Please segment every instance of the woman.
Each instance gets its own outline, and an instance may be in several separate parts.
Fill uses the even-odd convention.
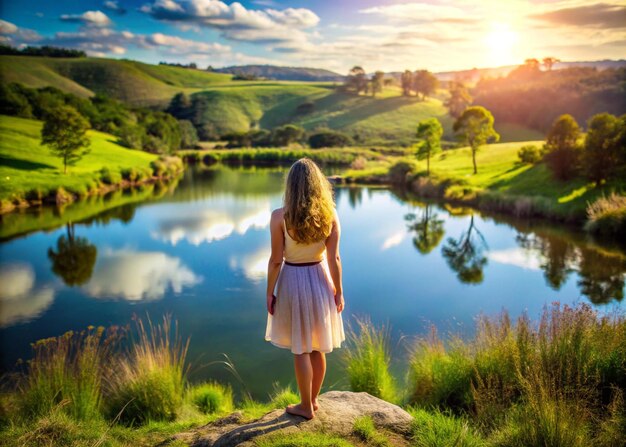
[[[270,222],[271,242],[271,254],[268,265],[267,304],[268,318],[265,339],[278,347],[290,349],[293,354],[296,378],[302,402],[287,407],[286,412],[312,419],[318,407],[317,398],[324,379],[326,368],[325,354],[340,346],[345,337],[340,313],[344,307],[341,266],[339,252],[340,226],[334,203],[331,185],[313,161],[303,158],[293,164],[287,176],[283,208],[273,211]]]

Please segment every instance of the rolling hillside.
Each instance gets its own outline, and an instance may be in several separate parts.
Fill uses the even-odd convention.
[[[194,94],[206,100],[203,107],[193,111],[195,126],[209,128],[217,135],[235,131],[246,131],[256,126],[267,129],[288,123],[298,124],[309,130],[325,127],[343,131],[355,138],[357,144],[410,144],[414,142],[416,125],[421,120],[433,116],[439,118],[444,126],[446,139],[453,140],[451,129],[452,121],[443,105],[446,93],[442,91],[424,102],[414,98],[402,97],[397,87],[389,87],[375,98],[337,92],[329,82],[269,81],[232,81],[232,75],[163,65],[152,65],[134,61],[93,58],[56,58],[13,56],[0,56],[0,71],[3,82],[19,82],[30,87],[52,86],[82,97],[88,97],[100,92],[130,104],[165,108],[176,93],[184,92],[194,100]],[[497,123],[497,128],[502,134],[502,141],[520,141],[542,138],[540,134],[518,127]]]
[[[344,78],[343,75],[327,70],[314,68],[300,67],[287,67],[271,65],[245,65],[241,66],[233,66],[216,69],[215,71],[220,73],[239,74],[274,80],[289,80],[300,81],[323,82],[342,82]]]
[[[217,83],[229,83],[232,75],[160,65],[152,65],[134,61],[97,58],[56,58],[13,56],[0,56],[0,76],[3,82],[18,82],[30,87],[52,86],[82,97],[88,97],[100,92],[131,104],[144,105],[157,105],[167,103],[172,96],[181,91],[185,91],[190,93]]]

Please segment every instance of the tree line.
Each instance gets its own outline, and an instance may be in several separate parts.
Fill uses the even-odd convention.
[[[366,95],[371,94],[374,98],[377,93],[381,93],[384,87],[392,84],[396,81],[391,77],[385,77],[385,73],[381,71],[375,71],[369,78],[365,70],[360,66],[354,66],[349,72],[345,79],[344,83],[339,87],[342,91],[354,93],[358,95],[362,93]],[[414,72],[406,70],[400,75],[400,85],[404,96],[416,96],[422,100],[424,100],[435,92],[439,86],[439,82],[433,73],[427,70],[418,70]]]
[[[49,46],[33,47],[35,46],[27,46],[21,49],[16,48],[5,44],[0,44],[0,55],[34,56],[61,58],[80,58],[88,56],[84,51],[80,50]]]
[[[17,83],[0,84],[0,114],[15,116],[32,119],[45,120],[50,116],[58,113],[61,108],[71,109],[88,122],[90,128],[115,135],[122,146],[154,153],[169,154],[183,147],[192,147],[197,143],[198,139],[194,126],[188,121],[178,120],[168,113],[144,108],[130,107],[119,101],[100,94],[87,99],[50,87],[31,89]]]

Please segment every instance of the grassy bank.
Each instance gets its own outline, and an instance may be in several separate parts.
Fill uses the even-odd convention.
[[[107,192],[120,187],[134,185],[172,176],[182,170],[182,164],[175,158],[161,159],[155,155],[122,147],[116,143],[116,138],[111,135],[94,131],[88,133],[91,140],[90,152],[64,175],[61,159],[52,156],[48,148],[40,144],[40,134],[42,125],[40,121],[4,116],[0,116],[0,159],[3,163],[0,167],[0,209],[4,212],[20,207],[46,202],[59,204],[70,202],[78,198]]]
[[[546,309],[538,322],[532,322],[525,315],[513,322],[505,312],[498,318],[479,317],[475,338],[467,340],[451,337],[441,338],[435,333],[414,342],[398,401],[409,407],[415,418],[415,436],[423,440],[416,445],[515,446],[618,446],[626,437],[626,408],[623,401],[626,388],[626,317],[622,314],[601,316],[583,304],[573,308],[555,304]],[[389,386],[371,386],[389,384],[389,358],[388,349],[378,343],[386,331],[364,324],[350,349],[348,368],[350,383],[359,385],[353,390],[382,394],[389,392]]]
[[[626,182],[615,180],[598,187],[584,178],[578,178],[565,182],[555,180],[544,162],[533,165],[520,163],[517,153],[522,146],[530,144],[541,147],[542,141],[493,144],[482,147],[477,155],[478,174],[473,175],[470,148],[449,149],[431,159],[431,175],[426,175],[426,161],[417,161],[412,157],[407,157],[399,164],[387,163],[386,167],[367,165],[364,169],[347,171],[344,176],[347,182],[395,183],[408,188],[419,195],[468,204],[489,211],[503,212],[518,216],[541,217],[562,221],[581,223],[587,218],[587,205],[614,192],[620,195],[626,194]]]
[[[472,339],[440,338],[436,333],[413,342],[405,378],[393,378],[389,372],[388,333],[363,320],[352,333],[345,354],[346,372],[353,391],[366,391],[402,405],[414,418],[407,446],[561,446],[617,446],[626,435],[626,410],[623,399],[626,388],[626,319],[623,314],[602,317],[583,304],[574,308],[554,304],[536,323],[523,316],[513,323],[506,313],[497,318],[478,318],[476,335]],[[159,444],[178,432],[208,423],[237,409],[243,413],[245,422],[299,400],[293,390],[276,388],[263,403],[246,398],[235,401],[230,387],[213,382],[192,384],[187,381],[186,343],[168,317],[159,324],[138,320],[133,327],[90,328],[78,333],[73,332],[33,343],[33,358],[17,373],[4,377],[0,405],[0,439],[4,445],[113,446]],[[255,445],[270,447],[300,445],[327,446],[395,445],[385,433],[378,430],[369,417],[356,419],[352,435],[340,440],[321,433],[296,438],[278,433],[258,438]]]

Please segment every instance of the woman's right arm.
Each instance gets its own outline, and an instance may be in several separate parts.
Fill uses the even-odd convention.
[[[271,254],[268,263],[266,302],[268,312],[273,315],[274,311],[273,304],[274,289],[282,266],[284,249],[284,235],[282,229],[282,225],[283,217],[282,210],[276,210],[272,213],[270,222],[271,244]]]
[[[343,310],[345,303],[343,295],[342,280],[342,269],[339,251],[339,243],[341,230],[338,216],[335,210],[333,225],[329,236],[326,241],[326,245],[329,271],[332,279],[335,290],[335,303],[337,307],[337,311],[340,312]]]

